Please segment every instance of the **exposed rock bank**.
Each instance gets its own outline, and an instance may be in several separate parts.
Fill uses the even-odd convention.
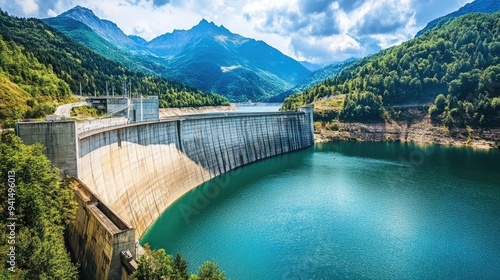
[[[429,143],[454,146],[468,146],[487,149],[494,148],[499,148],[500,142],[500,129],[496,128],[487,129],[481,128],[457,128],[449,129],[443,126],[435,126],[427,115],[414,121],[394,121],[391,123],[334,123],[329,127],[315,128],[315,142],[338,141],[371,141],[375,142],[388,141],[414,142],[421,143]]]

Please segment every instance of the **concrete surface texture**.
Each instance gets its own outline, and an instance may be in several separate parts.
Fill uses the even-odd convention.
[[[106,102],[106,113],[115,116],[119,116],[124,117],[134,122],[147,121],[155,121],[159,119],[159,101],[157,97],[153,96],[138,98],[124,98],[120,97],[112,98],[111,97],[105,98],[102,97],[98,98],[101,102]],[[97,101],[97,98],[93,99]]]
[[[69,176],[77,176],[77,161],[78,163],[77,152],[78,146],[77,142],[76,121],[58,121],[56,122],[21,122],[16,124],[16,134],[22,139],[25,144],[30,145],[37,143],[43,144],[46,148],[44,153],[51,161],[53,165],[60,169],[62,177]]]
[[[276,113],[248,115],[234,115],[139,124],[86,134],[79,139],[78,152],[78,178],[84,183],[124,220],[131,224],[136,231],[136,236],[138,240],[165,209],[184,194],[204,182],[220,174],[249,163],[265,158],[305,148],[313,144],[312,123],[310,113],[296,112],[298,113]]]
[[[121,255],[122,252],[127,251],[135,256],[135,234],[133,228],[125,222],[120,219],[114,212],[105,205],[94,195],[78,180],[74,178],[66,178],[65,182],[75,190],[75,199],[78,204],[78,208],[75,222],[68,227],[68,231],[67,238],[72,255],[78,260],[81,269],[80,270],[84,279],[127,279],[129,274],[133,271],[128,270],[126,265],[122,265],[123,261]]]
[[[82,122],[78,122],[77,125],[77,133],[80,134],[88,132],[93,130],[97,130],[105,128],[112,126],[116,126],[125,125],[129,123],[129,120],[123,117],[117,117],[115,118],[106,118],[102,119],[86,120]]]

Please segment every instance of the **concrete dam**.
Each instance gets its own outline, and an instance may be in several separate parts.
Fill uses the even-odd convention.
[[[132,125],[121,128],[79,136],[78,167],[78,178],[84,183],[121,217],[133,226],[138,237],[142,236],[149,227],[167,207],[184,194],[209,179],[233,169],[258,160],[308,147],[314,143],[309,118],[303,113],[278,113],[262,115],[233,115],[229,116],[200,118]]]
[[[127,250],[135,257],[135,249],[130,241],[132,234],[138,240],[156,220],[166,208],[183,195],[204,182],[216,176],[244,165],[266,158],[302,149],[313,145],[312,108],[304,107],[297,112],[213,114],[179,117],[173,119],[114,126],[79,132],[77,122],[47,122],[17,123],[16,131],[26,144],[40,142],[47,147],[46,154],[64,174],[76,177],[80,183],[75,189],[79,208],[75,227],[70,230],[70,243],[76,259],[81,259],[82,273],[87,278],[126,279],[131,270],[124,268],[126,262],[120,254]],[[101,241],[96,231],[97,226],[90,223],[100,223],[101,236],[108,236]],[[101,272],[88,272],[101,266],[100,262],[108,262]],[[89,246],[90,242],[102,243],[102,246]],[[97,260],[103,254],[102,249],[107,258]]]

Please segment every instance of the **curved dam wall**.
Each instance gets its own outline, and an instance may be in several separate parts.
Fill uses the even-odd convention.
[[[120,217],[135,229],[137,238],[141,237],[166,208],[183,195],[204,182],[218,175],[241,166],[269,157],[309,147],[313,144],[312,108],[303,108],[304,112],[284,113],[211,115],[184,118],[176,120],[137,124],[79,135],[77,150],[77,175],[80,180]]]

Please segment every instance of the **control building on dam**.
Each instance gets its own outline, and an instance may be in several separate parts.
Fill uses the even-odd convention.
[[[93,125],[71,121],[49,122],[19,122],[16,126],[16,132],[26,144],[41,143],[47,147],[46,154],[52,162],[75,190],[75,198],[78,203],[77,219],[66,232],[72,255],[80,265],[83,279],[127,279],[134,269],[136,253],[135,241],[139,239],[168,206],[189,191],[211,178],[244,165],[266,158],[302,149],[313,145],[313,130],[312,107],[304,107],[295,112],[210,114],[185,116],[150,122],[143,122],[130,124],[110,121],[111,126]]]

